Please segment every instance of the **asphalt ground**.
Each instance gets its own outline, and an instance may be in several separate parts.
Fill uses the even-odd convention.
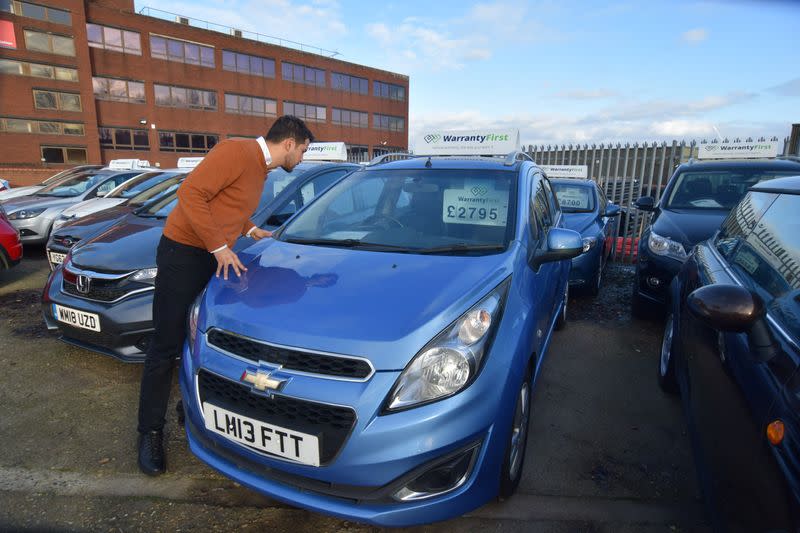
[[[138,391],[142,368],[64,344],[44,328],[38,300],[49,271],[41,248],[27,247],[25,260],[11,271],[0,271],[0,530],[57,531],[291,531],[371,531],[375,528],[298,509],[266,498],[241,487],[206,467],[187,450],[184,432],[172,417],[165,433],[169,473],[154,480],[138,473],[135,450]],[[598,298],[571,296],[566,329],[555,335],[534,395],[525,470],[518,494],[503,503],[492,502],[461,518],[417,528],[408,531],[477,531],[587,532],[690,531],[707,530],[680,403],[662,394],[656,384],[656,365],[661,336],[661,324],[633,319],[627,307],[633,271],[630,266],[610,265]],[[177,383],[171,403],[177,400]]]

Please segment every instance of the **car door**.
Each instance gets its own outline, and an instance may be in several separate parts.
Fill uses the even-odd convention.
[[[609,217],[605,215],[609,203],[602,189],[595,183],[594,185],[598,208],[598,220],[603,238],[604,262],[610,253],[613,241],[616,217]]]
[[[531,269],[530,285],[526,290],[531,298],[531,307],[535,317],[536,327],[536,337],[535,344],[537,353],[541,352],[544,342],[548,335],[560,300],[556,300],[556,292],[563,289],[564,284],[558,277],[562,267],[558,262],[546,262],[535,268],[529,264],[527,268]],[[541,250],[546,247],[548,233],[553,226],[553,222],[549,199],[546,194],[541,173],[536,172],[531,175],[531,191],[529,201],[529,227],[530,235],[529,246],[534,250]]]

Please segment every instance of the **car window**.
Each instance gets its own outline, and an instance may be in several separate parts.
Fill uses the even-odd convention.
[[[715,246],[722,255],[730,259],[738,246],[747,236],[767,209],[777,197],[777,194],[760,192],[750,192],[728,216],[721,226],[715,240]]]
[[[606,212],[608,205],[608,201],[604,192],[595,182],[594,187],[596,196],[599,202],[599,211],[602,215]]]
[[[553,222],[557,219],[560,210],[560,206],[559,206],[549,180],[547,178],[543,178],[542,181],[545,195],[548,201],[549,209]]]
[[[255,213],[258,213],[277,197],[284,189],[310,169],[314,168],[314,164],[302,163],[293,168],[292,172],[288,172],[282,168],[277,168],[269,172],[263,188],[261,197]]]
[[[796,175],[797,171],[773,171],[761,169],[717,170],[685,171],[676,176],[665,207],[667,209],[731,209],[738,203],[750,187],[760,182],[778,177]]]
[[[534,187],[531,205],[531,212],[530,216],[532,223],[532,230],[535,226],[534,238],[537,239],[545,234],[550,225],[549,220],[549,216],[547,212],[547,203],[543,192],[543,188],[541,180],[536,180]]]
[[[514,220],[512,207],[517,175],[506,171],[480,171],[470,170],[426,169],[422,170],[362,170],[345,177],[300,213],[289,223],[281,237],[287,239],[356,239],[375,244],[406,247],[412,249],[433,248],[457,244],[478,245],[506,245],[513,230]]]
[[[136,177],[127,183],[118,191],[114,193],[116,197],[131,198],[159,184],[169,178],[175,175],[175,173],[167,172],[149,172]]]
[[[117,174],[112,177],[103,183],[94,191],[94,195],[98,197],[102,197],[128,180],[139,174],[141,172],[131,172],[127,173]]]
[[[729,263],[746,286],[759,294],[774,317],[786,326],[792,331],[798,331],[800,322],[800,195],[781,194],[771,204],[764,215],[746,237],[732,253]]]
[[[573,184],[557,182],[552,183],[561,209],[563,213],[592,212],[595,208],[595,196],[592,190],[595,187],[577,183]]]
[[[176,173],[155,185],[146,189],[131,197],[128,201],[130,205],[141,205],[150,200],[159,196],[176,190],[185,178],[187,174],[181,173]]]
[[[304,205],[309,202],[321,192],[326,189],[332,184],[347,173],[353,169],[345,168],[335,170],[318,175],[300,188],[302,201]]]
[[[62,181],[60,180],[40,190],[36,195],[43,196],[70,197],[79,196],[94,186],[101,180],[106,178],[109,174],[99,174],[88,172],[78,174]]]

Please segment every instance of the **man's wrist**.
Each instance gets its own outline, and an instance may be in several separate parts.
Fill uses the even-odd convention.
[[[245,236],[247,237],[251,237],[253,232],[257,229],[257,226],[253,225],[246,233]]]
[[[211,254],[215,254],[227,248],[228,247],[227,244],[224,244],[224,245],[214,250],[210,251]]]

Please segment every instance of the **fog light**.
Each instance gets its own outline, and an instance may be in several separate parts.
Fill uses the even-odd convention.
[[[773,445],[779,445],[782,441],[784,437],[785,431],[784,423],[779,420],[775,420],[767,426],[767,435],[769,442]]]
[[[425,499],[452,491],[464,484],[472,469],[481,443],[477,443],[471,447],[455,456],[436,464],[413,480],[394,494],[394,498],[401,501],[412,501]]]
[[[658,288],[661,284],[661,280],[654,276],[652,276],[648,278],[647,277],[647,281],[648,285],[654,288]]]

